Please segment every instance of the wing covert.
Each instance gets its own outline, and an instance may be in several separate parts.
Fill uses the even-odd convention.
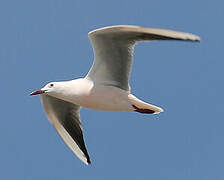
[[[135,43],[139,41],[165,40],[175,40],[196,41],[200,41],[199,37],[189,33],[178,32],[174,31],[161,29],[140,27],[138,26],[121,26],[111,26],[98,29],[94,30],[89,33],[89,37],[94,51],[94,61],[92,66],[86,77],[99,84],[110,85],[118,87],[124,90],[129,91],[129,79],[131,71],[132,65],[132,56]]]

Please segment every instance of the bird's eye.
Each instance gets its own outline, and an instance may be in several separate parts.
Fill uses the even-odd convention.
[[[53,87],[54,85],[55,84],[50,84],[50,87]]]

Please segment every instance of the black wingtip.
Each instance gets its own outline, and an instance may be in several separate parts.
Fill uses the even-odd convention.
[[[87,162],[89,166],[91,163],[90,159],[91,158],[87,157]]]

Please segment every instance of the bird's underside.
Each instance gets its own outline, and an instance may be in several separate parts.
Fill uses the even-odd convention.
[[[86,77],[83,79],[90,81],[96,86],[101,86],[117,88],[120,91],[127,93],[130,111],[135,111],[141,113],[157,113],[162,112],[162,109],[156,106],[144,102],[138,99],[130,93],[129,78],[131,71],[134,46],[136,42],[143,41],[166,40],[200,41],[199,37],[192,34],[160,29],[148,28],[136,26],[110,26],[92,31],[88,34],[94,51],[94,61],[92,66]],[[72,102],[66,101],[54,96],[50,93],[41,94],[41,99],[46,113],[49,119],[65,142],[69,147],[78,157],[81,160],[86,164],[90,164],[90,159],[83,139],[82,128],[80,118],[80,104],[74,103],[77,101]],[[101,94],[101,101],[105,101],[103,94]],[[65,90],[63,96],[66,96]],[[43,90],[39,92],[43,93]],[[119,106],[119,101],[117,102]]]

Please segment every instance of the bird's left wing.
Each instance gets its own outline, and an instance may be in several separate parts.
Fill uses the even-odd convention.
[[[41,95],[41,100],[48,118],[56,129],[59,134],[61,137],[69,147],[76,155],[76,156],[86,164],[90,164],[90,159],[84,142],[81,124],[80,117],[80,106],[56,98],[48,95],[43,94],[45,95]]]
[[[94,61],[92,66],[86,77],[86,78],[91,80],[98,84],[109,85],[117,87],[130,92],[129,81],[129,77],[131,72],[134,46],[137,42],[142,41],[165,40],[173,40],[196,41],[200,41],[199,37],[192,34],[168,30],[164,29],[148,28],[136,26],[119,25],[117,26],[111,26],[98,29],[94,30],[89,33],[89,37],[94,51]]]

